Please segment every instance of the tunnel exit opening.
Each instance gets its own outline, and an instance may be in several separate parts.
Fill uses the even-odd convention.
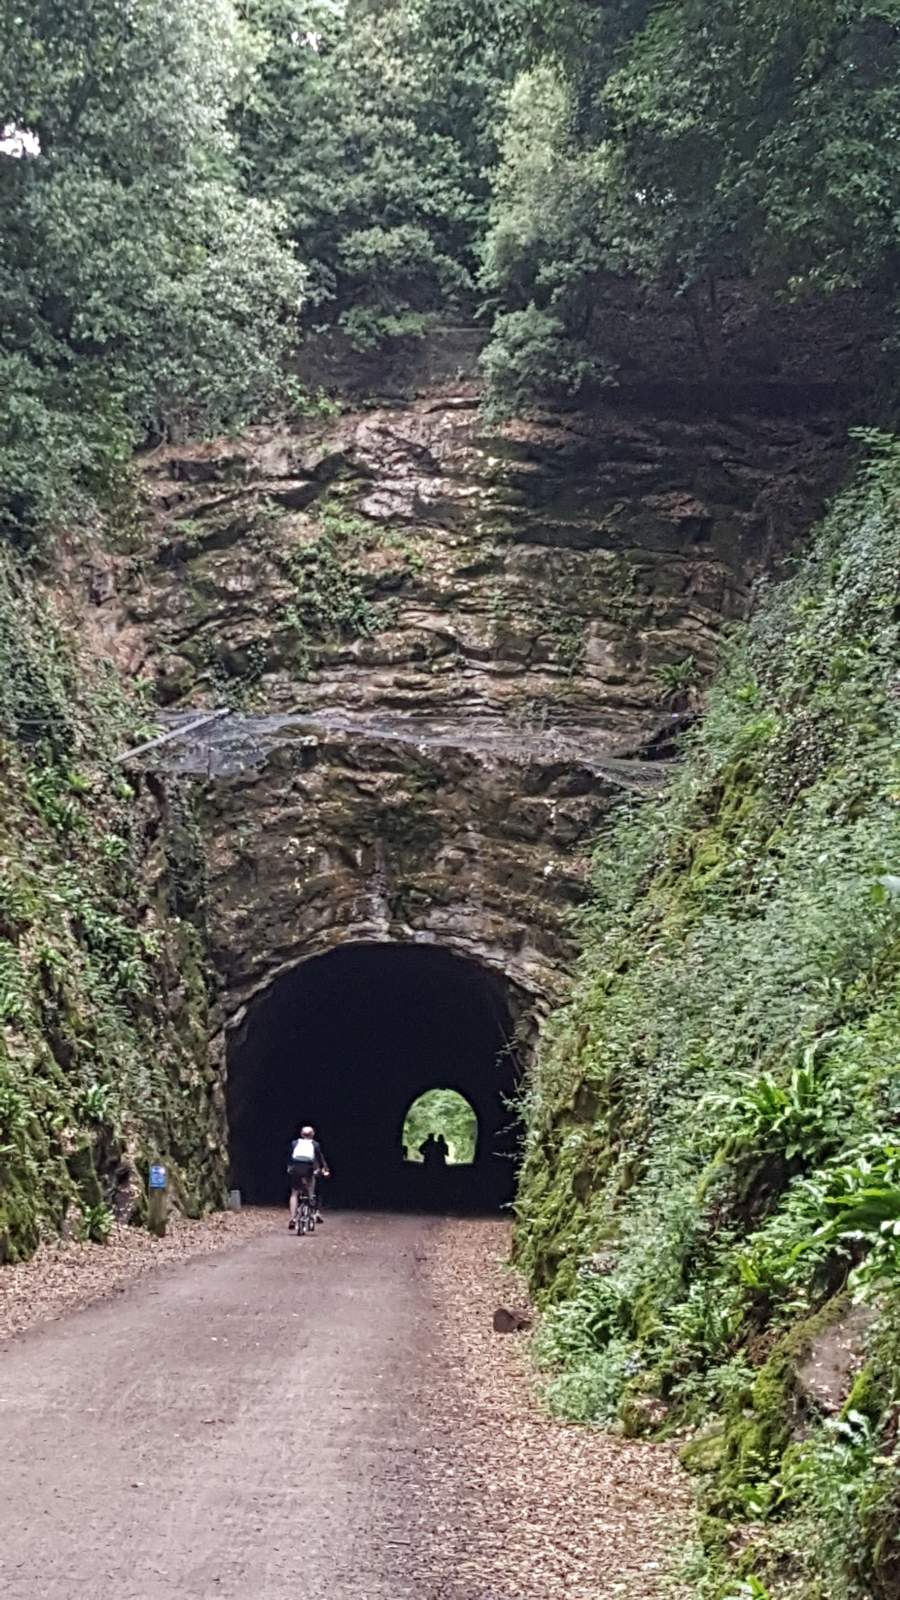
[[[409,1108],[403,1122],[402,1138],[405,1160],[435,1165],[472,1165],[476,1162],[478,1145],[478,1117],[471,1103],[455,1089],[433,1088],[418,1096]]]
[[[512,1199],[520,1129],[510,1104],[520,1071],[513,1044],[516,999],[500,975],[478,962],[437,946],[350,943],[308,960],[275,981],[252,1005],[228,1044],[228,1100],[232,1183],[250,1204],[281,1204],[286,1198],[286,1165],[290,1142],[302,1123],[313,1124],[333,1174],[325,1189],[325,1204],[370,1209],[397,1207],[455,1212],[498,1210]],[[470,1161],[407,1161],[404,1138],[411,1109],[434,1088],[463,1097],[477,1130]]]

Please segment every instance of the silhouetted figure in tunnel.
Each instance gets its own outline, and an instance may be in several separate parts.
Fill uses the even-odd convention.
[[[419,1148],[419,1153],[426,1168],[432,1170],[445,1167],[449,1153],[449,1148],[442,1134],[436,1137],[432,1132]]]

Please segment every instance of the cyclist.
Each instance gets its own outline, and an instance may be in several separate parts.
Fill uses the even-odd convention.
[[[325,1177],[331,1176],[328,1166],[312,1126],[307,1124],[302,1126],[296,1137],[292,1142],[287,1173],[291,1183],[289,1229],[294,1230],[296,1226],[299,1193],[301,1189],[308,1195],[310,1207],[316,1214],[316,1221],[323,1222],[318,1201],[316,1179],[320,1174]]]

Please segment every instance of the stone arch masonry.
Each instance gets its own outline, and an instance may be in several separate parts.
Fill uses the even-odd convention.
[[[576,757],[562,741],[505,739],[499,729],[465,740],[443,728],[367,723],[366,718],[341,718],[238,714],[169,747],[165,764],[200,783],[200,820],[207,853],[213,946],[232,1013],[292,967],[341,943],[435,943],[490,968],[532,1003],[550,1001],[559,993],[570,943],[568,917],[583,895],[589,847],[604,813],[618,793],[654,782],[655,771],[630,762]]]
[[[154,681],[167,725],[186,726],[204,706],[228,704],[234,713],[143,758],[195,782],[208,868],[212,944],[230,1020],[289,968],[346,940],[439,943],[502,974],[524,1016],[558,998],[572,946],[570,914],[583,897],[594,840],[612,800],[656,782],[671,738],[712,666],[722,623],[746,612],[753,580],[808,522],[840,467],[846,409],[832,396],[745,402],[658,395],[652,404],[615,394],[587,415],[549,416],[488,433],[480,421],[474,392],[464,384],[405,402],[189,448],[164,447],[145,458],[146,515],[137,551],[86,561],[86,621],[98,649]],[[333,585],[361,625],[316,616]],[[687,662],[694,682],[677,684]]]

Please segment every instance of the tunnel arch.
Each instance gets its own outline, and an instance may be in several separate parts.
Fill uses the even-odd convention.
[[[495,1210],[512,1199],[519,1130],[510,1103],[521,1071],[516,1026],[528,1000],[491,967],[436,944],[345,941],[290,968],[252,1001],[228,1036],[227,1093],[232,1183],[250,1203],[279,1203],[285,1196],[286,1147],[300,1122],[313,1122],[333,1172],[328,1196],[339,1205],[370,1207],[404,1205],[453,1210]],[[480,1128],[476,1163],[435,1174],[403,1160],[402,1127],[410,1103],[436,1085],[457,1091],[472,1107]]]

